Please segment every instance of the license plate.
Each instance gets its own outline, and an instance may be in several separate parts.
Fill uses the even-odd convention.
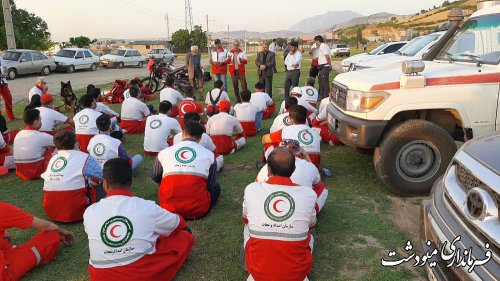
[[[426,269],[427,269],[428,277],[429,281],[438,281],[438,280],[430,267],[427,266]]]

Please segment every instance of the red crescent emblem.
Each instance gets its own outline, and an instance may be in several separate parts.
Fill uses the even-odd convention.
[[[273,205],[273,209],[277,212],[280,213],[284,212],[279,210],[277,208],[278,203],[283,202],[284,202],[283,200],[279,199],[280,200],[276,200]]]
[[[115,228],[120,227],[121,227],[120,225],[117,225],[113,226],[110,230],[110,235],[114,238],[118,238],[122,235],[116,236],[114,232]]]
[[[181,151],[180,157],[183,159],[187,159],[185,160],[189,159],[183,155],[189,151],[184,151],[182,152]]]
[[[183,104],[180,108],[181,112],[185,114],[187,112],[184,110],[185,106],[188,106],[188,104]]]
[[[305,131],[303,134],[302,132],[302,137],[304,140],[308,140],[309,138],[308,139],[308,135]]]

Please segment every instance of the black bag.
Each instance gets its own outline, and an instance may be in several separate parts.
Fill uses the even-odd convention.
[[[212,79],[210,72],[204,72],[203,77],[203,81],[206,82],[211,81]]]

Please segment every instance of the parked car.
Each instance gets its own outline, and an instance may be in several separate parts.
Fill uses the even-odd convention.
[[[373,50],[369,52],[355,55],[343,60],[341,63],[341,67],[343,71],[347,72],[351,66],[358,63],[366,58],[381,55],[388,54],[396,52],[408,43],[406,40],[401,42],[393,42],[385,43],[379,46]]]
[[[445,174],[435,184],[430,198],[423,201],[422,218],[422,243],[423,251],[429,253],[436,249],[442,254],[443,246],[446,242],[445,255],[450,255],[447,261],[440,255],[436,255],[431,261],[436,262],[436,266],[427,268],[429,280],[500,280],[500,226],[499,222],[500,190],[500,133],[493,133],[472,140],[464,144],[455,155]],[[446,266],[455,260],[455,264],[459,263],[457,256],[461,258],[470,257],[463,266]],[[488,256],[487,251],[492,255],[488,262],[471,268],[472,262],[486,260]],[[455,248],[449,249],[452,242]]]
[[[122,68],[125,66],[136,66],[140,68],[147,62],[147,58],[139,53],[137,50],[133,49],[123,48],[118,49],[114,49],[108,54],[100,57],[100,62],[101,66],[106,67],[113,67]]]
[[[168,63],[173,63],[174,59],[176,58],[176,54],[174,54],[169,48],[165,48],[163,49],[154,49],[150,52],[148,53],[148,57],[150,58],[157,59],[161,59]]]
[[[348,71],[355,71],[375,68],[378,67],[382,67],[391,64],[397,63],[401,63],[408,60],[420,60],[435,44],[446,32],[437,32],[430,34],[426,35],[415,38],[408,43],[399,50],[394,53],[368,57],[358,63],[351,65]]]
[[[10,80],[14,80],[19,75],[38,73],[42,75],[50,75],[52,71],[56,69],[54,58],[45,56],[45,55],[38,51],[33,50],[17,49],[12,49],[4,52],[2,56],[8,68],[8,72],[7,77]]]
[[[88,69],[92,71],[96,70],[99,63],[99,57],[89,50],[81,48],[65,48],[56,53],[53,57],[57,66],[56,70],[61,70],[72,74],[75,70],[84,69]]]
[[[350,55],[350,49],[348,45],[346,44],[334,44],[333,46],[332,44],[331,52],[334,57],[340,57],[344,56],[349,57]]]

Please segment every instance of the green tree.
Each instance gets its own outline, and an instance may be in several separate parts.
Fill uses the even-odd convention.
[[[188,30],[186,29],[180,29],[173,33],[171,37],[171,41],[175,47],[179,50],[186,50],[190,47],[191,43],[190,38],[190,34]]]
[[[281,47],[285,47],[284,46],[287,41],[287,40],[288,39],[284,38],[278,37],[280,38],[276,38],[276,45]]]
[[[194,45],[198,46],[199,48],[203,48],[207,47],[207,42],[208,38],[207,37],[207,33],[204,31],[203,31],[201,26],[196,25],[191,32],[190,35],[191,44]]]
[[[92,43],[96,42],[97,41],[96,39],[92,40],[90,38],[83,36],[79,36],[77,37],[71,37],[69,40],[69,44],[71,45],[75,45],[80,48],[87,47]]]
[[[18,9],[13,0],[11,0],[11,10],[13,21],[16,44],[17,48],[41,50],[47,50],[55,44],[51,41],[51,35],[48,29],[47,23],[40,17],[23,9]],[[3,19],[3,8],[0,12],[0,49],[7,49],[7,44],[5,27]]]

